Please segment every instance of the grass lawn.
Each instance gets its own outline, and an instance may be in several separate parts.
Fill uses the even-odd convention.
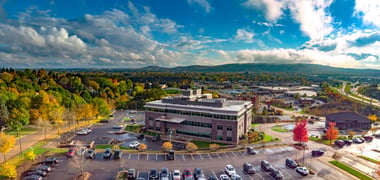
[[[140,132],[141,126],[136,124],[134,125],[127,125],[124,130],[126,131],[135,132]]]
[[[37,131],[35,128],[24,127],[20,129],[19,134],[21,136],[22,136],[26,135],[31,134]],[[4,132],[8,135],[12,135],[16,136],[17,135],[17,131],[15,130],[7,130]]]
[[[334,165],[355,176],[362,180],[371,180],[373,179],[364,174],[350,167],[343,163],[336,161],[330,161],[328,162]]]
[[[373,159],[369,157],[365,156],[357,156],[368,161],[375,163],[380,163],[380,161],[379,160]]]
[[[31,148],[25,151],[23,151],[23,155],[24,154],[29,151],[33,150],[35,155],[40,155],[49,150],[50,149],[42,148],[43,145],[45,145],[46,141],[41,141],[39,142],[31,147]],[[19,166],[26,161],[28,160],[22,155],[20,154],[6,161],[9,163],[16,166],[17,167]]]
[[[114,145],[106,144],[97,144],[99,145],[95,145],[95,149],[102,149],[111,148],[111,150]],[[120,149],[130,150],[130,148],[119,146]]]
[[[271,130],[278,132],[289,132],[289,130],[284,128],[282,125],[276,125],[272,127]]]
[[[125,117],[124,116],[123,121],[127,121],[131,120],[130,117]]]
[[[313,137],[309,137],[309,141],[310,140],[320,143],[327,145],[330,145],[330,140],[323,140],[319,138]]]
[[[198,141],[194,140],[190,142],[194,143],[198,148],[209,148],[209,145],[212,144],[217,144],[221,146],[224,146],[229,144],[219,143],[210,142]]]
[[[252,123],[251,126],[251,128],[255,128],[258,124],[256,123]]]
[[[165,93],[170,94],[182,94],[182,90],[170,89],[164,89]]]

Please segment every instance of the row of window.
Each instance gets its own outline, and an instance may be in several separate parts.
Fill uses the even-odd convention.
[[[189,121],[185,120],[187,121],[184,121],[180,124],[185,125],[194,126],[199,127],[212,128],[212,124],[208,123],[199,122]]]
[[[217,140],[223,140],[223,136],[217,136]],[[226,137],[226,141],[232,141],[232,137]]]
[[[223,130],[223,125],[217,125],[217,130]],[[226,130],[228,131],[232,131],[232,126],[226,126]]]
[[[211,139],[212,135],[211,137],[211,134],[202,133],[198,132],[187,131],[181,130],[176,130],[177,135],[178,134],[181,134],[189,136],[192,136],[206,138]]]
[[[212,118],[220,119],[233,120],[237,120],[237,116],[233,115],[227,115],[215,114],[207,113],[197,112],[185,111],[173,109],[164,109],[152,108],[148,108],[145,110],[156,112],[168,113],[184,115],[192,116],[196,116]],[[242,115],[238,116],[241,117]]]

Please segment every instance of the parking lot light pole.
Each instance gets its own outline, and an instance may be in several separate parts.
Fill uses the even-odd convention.
[[[171,143],[171,138],[173,131],[173,129],[169,129],[168,132],[169,130],[169,137]]]

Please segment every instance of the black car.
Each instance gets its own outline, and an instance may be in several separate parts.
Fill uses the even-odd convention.
[[[95,149],[87,149],[85,157],[87,158],[94,159],[96,157],[96,153]]]
[[[255,174],[256,173],[254,168],[253,165],[247,162],[246,161],[243,165],[243,170],[248,174]]]
[[[324,152],[323,150],[312,150],[312,152],[311,152],[313,157],[320,156],[321,156],[325,153]]]
[[[44,177],[48,174],[44,171],[42,170],[31,170],[33,171],[28,171],[26,174],[27,176],[36,175]]]
[[[53,157],[48,157],[50,158],[47,158],[40,163],[43,164],[45,165],[46,164],[58,164],[58,159]]]
[[[27,176],[22,179],[24,180],[42,180],[43,178],[41,176],[37,175],[30,175],[32,176]]]
[[[274,168],[270,168],[269,170],[270,174],[274,179],[278,180],[282,180],[283,178],[283,177],[282,173],[278,170]]]
[[[156,168],[152,168],[151,170],[150,168],[149,176],[149,180],[158,180],[159,176],[158,178],[158,173]]]
[[[268,171],[272,168],[271,164],[267,161],[266,160],[262,160],[261,163],[261,168],[266,171]]]
[[[161,169],[161,175],[160,173],[161,178],[159,179],[164,180],[169,180],[169,172],[168,168],[165,167]]]
[[[41,165],[36,168],[34,169],[37,170],[41,170],[46,172],[50,172],[51,171],[51,167],[46,165]]]
[[[114,153],[114,159],[120,159],[121,158],[123,153],[122,154],[121,150],[115,150]]]
[[[218,180],[218,178],[214,175],[210,175],[212,176],[209,176],[207,180]]]
[[[103,154],[103,158],[110,158],[112,156],[112,152],[110,148],[106,148],[104,153]]]
[[[290,158],[287,158],[285,161],[286,166],[288,166],[290,168],[296,168],[298,165],[295,161]]]
[[[247,147],[247,153],[253,155],[255,155],[257,153],[254,149],[253,147]]]
[[[347,145],[351,145],[352,144],[352,140],[344,140],[344,143]]]
[[[202,169],[200,168],[195,168],[194,171],[194,178],[197,179],[202,178],[200,177],[204,178],[205,176],[203,173]]]
[[[343,140],[337,140],[333,143],[340,148],[344,147],[345,143]]]
[[[136,173],[137,175],[136,170],[137,169],[128,169],[127,178],[129,180],[135,180],[136,178]]]
[[[170,160],[174,160],[175,158],[175,154],[174,150],[170,150],[167,155],[167,159]]]

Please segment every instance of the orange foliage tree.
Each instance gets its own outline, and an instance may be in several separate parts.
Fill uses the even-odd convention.
[[[339,133],[337,128],[335,127],[336,123],[334,122],[329,122],[329,126],[327,130],[326,134],[325,134],[327,139],[330,140],[330,146],[332,142],[332,140],[334,140],[338,138],[338,133]]]

